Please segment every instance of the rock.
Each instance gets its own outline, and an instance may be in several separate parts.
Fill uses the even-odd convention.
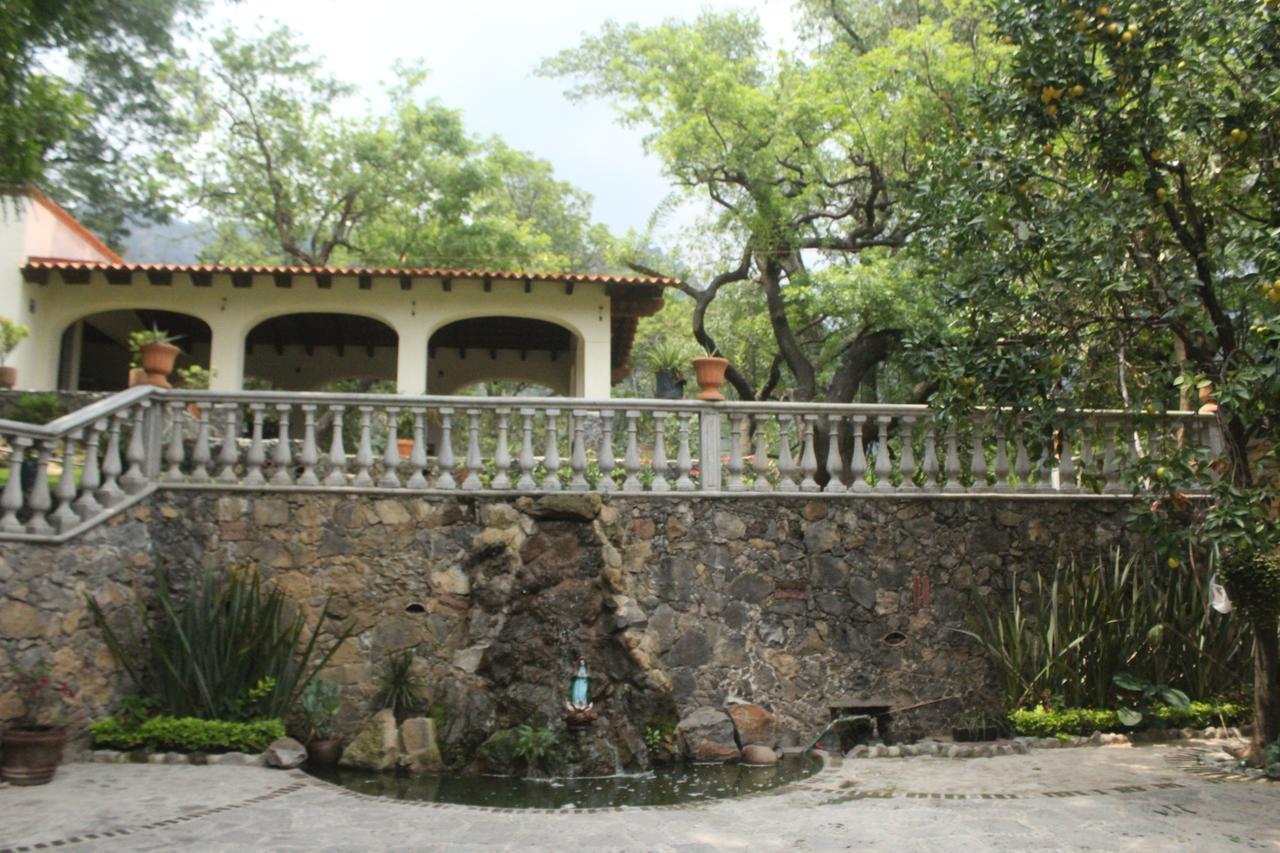
[[[700,707],[678,722],[677,730],[683,754],[694,762],[723,762],[736,760],[741,756],[735,740],[733,722],[727,713],[711,707]]]
[[[339,763],[343,766],[363,769],[384,770],[395,766],[399,755],[399,738],[394,714],[391,710],[385,709],[376,713],[365,722],[360,731],[344,751]]]
[[[600,496],[594,493],[584,493],[582,494],[550,494],[538,498],[528,510],[528,514],[536,518],[546,520],[581,521],[591,521],[598,515],[602,504]]]
[[[846,758],[855,759],[868,757],[870,749],[866,744],[859,744],[846,753]]]
[[[641,625],[647,622],[647,617],[636,601],[626,595],[614,595],[613,599],[614,609],[614,625],[616,630],[623,630],[634,625]]]
[[[734,513],[716,511],[712,517],[716,535],[722,538],[730,540],[740,539],[744,537],[746,532],[745,522]]]
[[[9,601],[0,605],[0,638],[11,639],[31,639],[43,636],[43,627],[41,623],[39,611],[30,605],[22,602]]]
[[[772,748],[758,744],[749,744],[742,749],[741,756],[742,763],[750,765],[775,765],[778,761],[778,756]]]
[[[773,592],[774,584],[769,578],[753,573],[744,573],[733,580],[728,586],[726,592],[730,598],[751,603],[760,603]]]
[[[439,770],[444,766],[438,744],[435,719],[420,717],[405,720],[399,728],[400,746],[400,754],[397,761],[398,765],[409,769],[414,772],[429,772]]]
[[[256,762],[256,757],[242,752],[237,752],[233,751],[221,755],[216,763],[224,765],[241,766],[252,764]]]
[[[1013,740],[1010,745],[1013,753],[1024,755],[1028,754],[1029,750],[1026,742],[1022,740]]]
[[[293,738],[285,737],[273,741],[264,752],[266,766],[284,769],[293,769],[303,764],[307,757],[306,748],[299,742]]]
[[[725,710],[733,723],[738,743],[744,747],[751,745],[761,745],[772,749],[777,747],[782,733],[782,724],[779,718],[759,705],[742,703],[730,706]]]
[[[902,749],[896,745],[885,747],[885,756],[892,758],[902,757]]]
[[[877,601],[877,593],[875,585],[867,579],[859,577],[852,577],[849,581],[848,586],[850,595],[859,605],[868,610],[874,609]]]

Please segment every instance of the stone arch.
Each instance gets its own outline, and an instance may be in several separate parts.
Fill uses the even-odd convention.
[[[212,332],[210,324],[196,315],[159,308],[143,307],[125,307],[97,311],[75,318],[63,328],[60,336],[57,383],[59,390],[118,391],[129,386],[131,359],[129,337],[130,333],[156,328],[175,336],[182,352],[175,365],[178,370],[195,366],[209,369]]]
[[[574,394],[575,381],[581,370],[582,338],[570,324],[537,318],[500,315],[461,317],[436,327],[428,341],[428,388],[431,394],[449,394],[485,381],[501,380],[532,383],[552,389],[558,395]]]
[[[357,387],[351,390],[368,390],[368,386],[386,383],[393,387],[396,379],[399,337],[394,326],[383,318],[367,313],[345,312],[274,312],[262,317],[244,333],[244,387],[267,387],[279,390],[314,390],[338,380],[351,380]]]

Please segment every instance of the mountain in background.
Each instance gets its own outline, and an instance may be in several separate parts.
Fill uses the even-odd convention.
[[[208,240],[209,228],[206,223],[195,223],[176,220],[167,224],[143,223],[131,223],[131,233],[124,239],[124,248],[121,254],[127,261],[137,263],[195,263],[199,252]]]

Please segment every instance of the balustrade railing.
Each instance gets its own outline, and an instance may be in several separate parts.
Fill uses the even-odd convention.
[[[1034,427],[1008,412],[984,411],[962,419],[945,420],[924,406],[733,403],[623,399],[422,397],[274,392],[221,393],[134,388],[41,427],[0,420],[0,442],[9,449],[8,478],[0,495],[0,538],[63,540],[119,511],[154,489],[307,490],[537,493],[592,490],[636,495],[820,493],[824,495],[1127,496],[1142,490],[1139,462],[1173,442],[1220,451],[1220,438],[1214,417],[1182,412],[1143,415],[1105,411],[1064,412]]]

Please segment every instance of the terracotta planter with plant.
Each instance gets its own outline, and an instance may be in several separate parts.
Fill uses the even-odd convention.
[[[301,707],[309,728],[307,745],[308,761],[313,766],[334,766],[342,755],[341,740],[335,736],[334,723],[341,706],[341,693],[338,684],[316,677],[307,686],[301,695]]]
[[[718,356],[706,356],[693,359],[696,380],[700,388],[697,399],[705,401],[724,401],[726,397],[719,391],[725,380],[725,375],[728,365],[728,360]]]
[[[17,786],[45,785],[52,780],[61,761],[67,733],[62,723],[65,718],[65,704],[75,698],[76,692],[70,683],[52,678],[48,664],[42,660],[29,669],[20,669],[8,682],[7,689],[22,702],[24,710],[22,716],[8,726],[1,739],[0,776],[4,781]]]
[[[0,317],[0,388],[11,389],[15,387],[17,382],[17,373],[16,368],[5,365],[5,360],[8,354],[22,341],[30,334],[27,326],[13,322],[7,318]]]
[[[163,388],[172,388],[167,376],[173,372],[176,360],[181,351],[174,343],[176,338],[168,333],[157,328],[132,333],[129,338],[131,350],[137,363],[145,373],[144,383]]]

